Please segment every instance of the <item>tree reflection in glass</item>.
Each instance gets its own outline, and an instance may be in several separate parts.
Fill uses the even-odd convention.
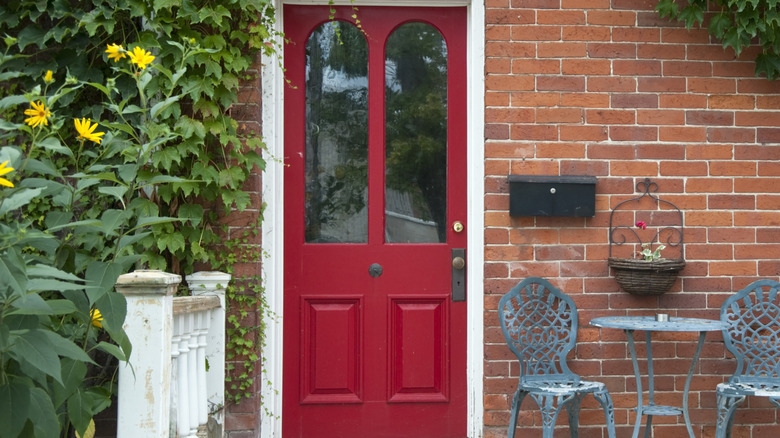
[[[367,92],[368,48],[363,34],[352,24],[340,21],[334,21],[319,26],[310,36],[306,46],[306,136],[305,161],[306,165],[305,226],[305,242],[329,243],[356,243],[367,242],[367,207],[368,113]]]
[[[396,29],[387,41],[385,66],[386,172],[385,238],[387,242],[446,243],[447,125],[447,46],[442,36],[433,26],[423,23],[407,23]]]

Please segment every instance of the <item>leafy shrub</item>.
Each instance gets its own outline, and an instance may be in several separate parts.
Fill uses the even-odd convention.
[[[219,2],[180,0],[83,0],[48,2],[17,0],[0,4],[0,35],[5,35],[0,64],[0,164],[0,226],[0,437],[30,436],[51,437],[87,433],[94,415],[107,407],[116,388],[109,360],[130,360],[131,347],[122,328],[126,311],[124,298],[112,290],[117,276],[138,266],[190,274],[198,262],[220,270],[236,258],[218,247],[223,243],[220,216],[233,209],[243,210],[253,202],[244,187],[251,172],[264,168],[259,126],[242,126],[231,116],[241,81],[251,79],[257,53],[276,49],[266,42],[275,12],[264,0],[226,0]]]

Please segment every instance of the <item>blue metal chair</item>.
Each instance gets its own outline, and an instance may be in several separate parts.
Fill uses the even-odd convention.
[[[731,430],[736,409],[748,396],[757,396],[768,397],[771,402],[780,408],[780,292],[780,283],[774,280],[762,279],[754,282],[725,301],[721,308],[721,320],[724,324],[723,335],[726,348],[734,355],[737,361],[737,369],[727,382],[719,384],[716,389],[718,412],[716,431],[716,438],[731,437]]]
[[[500,299],[498,311],[502,330],[508,346],[520,362],[520,373],[518,387],[512,399],[508,437],[514,437],[518,411],[525,396],[529,395],[535,400],[542,412],[544,438],[552,438],[556,420],[561,410],[565,407],[569,418],[570,435],[577,438],[580,403],[586,394],[593,394],[604,409],[609,438],[615,438],[614,411],[611,397],[603,383],[582,380],[568,368],[566,356],[575,347],[578,324],[578,314],[573,300],[542,278],[533,277],[523,280]]]

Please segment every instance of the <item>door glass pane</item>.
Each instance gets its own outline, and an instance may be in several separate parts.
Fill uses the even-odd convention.
[[[368,112],[367,87],[368,53],[366,40],[360,30],[350,23],[336,21],[322,24],[310,36],[306,46],[306,138],[305,160],[306,166],[305,233],[306,243],[356,243],[367,242],[367,227]]]
[[[443,37],[434,27],[424,23],[407,23],[395,30],[387,41],[385,65],[386,95],[386,139],[385,236],[386,242],[446,243],[447,132],[447,49]]]

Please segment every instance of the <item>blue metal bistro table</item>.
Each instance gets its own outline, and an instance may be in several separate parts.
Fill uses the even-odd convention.
[[[723,325],[720,321],[694,318],[681,318],[673,317],[665,321],[658,321],[652,316],[617,316],[613,317],[599,317],[590,321],[591,325],[604,328],[623,329],[626,334],[634,369],[637,388],[637,414],[632,438],[638,438],[642,415],[648,416],[644,436],[649,438],[653,415],[683,415],[690,438],[695,438],[688,413],[688,395],[693,373],[704,343],[706,333],[710,331],[722,331]],[[670,406],[658,405],[654,404],[654,379],[652,358],[651,333],[654,331],[699,332],[699,338],[698,343],[685,383],[681,408]],[[647,406],[643,404],[643,392],[640,373],[634,341],[634,330],[645,331],[646,337],[648,380],[648,391],[649,397]]]

